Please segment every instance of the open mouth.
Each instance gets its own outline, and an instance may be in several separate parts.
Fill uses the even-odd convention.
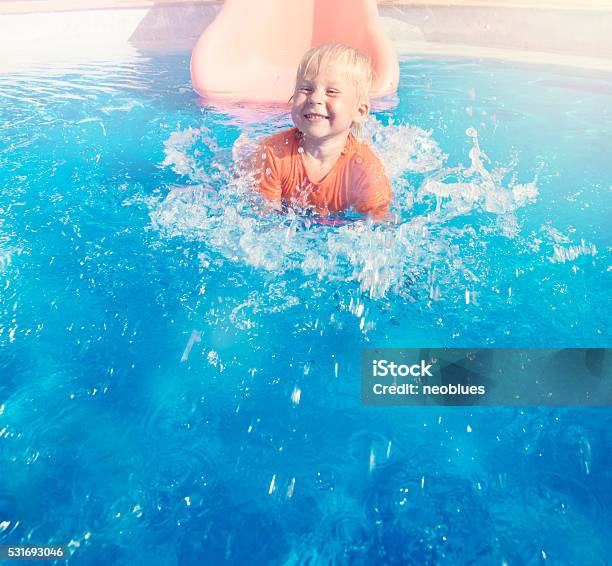
[[[304,118],[310,121],[317,121],[324,120],[328,119],[328,116],[315,113],[306,113],[308,114],[304,114]]]

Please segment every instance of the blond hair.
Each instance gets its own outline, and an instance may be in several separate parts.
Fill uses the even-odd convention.
[[[359,104],[365,103],[369,104],[369,96],[373,78],[373,71],[370,58],[358,50],[340,43],[327,43],[312,48],[305,53],[301,60],[296,73],[296,85],[304,78],[309,71],[313,71],[315,75],[332,64],[337,64],[341,66],[348,79],[353,83]],[[361,124],[352,126],[357,136],[362,133]]]

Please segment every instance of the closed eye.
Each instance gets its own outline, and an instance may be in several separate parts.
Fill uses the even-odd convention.
[[[340,93],[341,92],[336,89],[328,89],[327,92],[328,95],[334,96],[340,94]]]

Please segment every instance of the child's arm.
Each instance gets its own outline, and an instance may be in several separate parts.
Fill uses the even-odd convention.
[[[392,191],[381,163],[372,153],[369,160],[357,157],[352,165],[351,174],[351,182],[352,204],[358,212],[369,215],[378,221],[391,221],[390,207],[393,197]]]
[[[281,210],[282,189],[277,160],[271,148],[264,143],[258,147],[256,157],[256,172],[257,190],[268,202],[269,207],[274,210]]]

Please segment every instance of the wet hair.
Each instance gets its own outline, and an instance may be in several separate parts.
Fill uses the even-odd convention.
[[[357,97],[359,103],[369,103],[369,96],[373,78],[373,72],[370,58],[358,50],[340,43],[328,43],[312,48],[304,54],[297,69],[296,80],[296,86],[310,70],[317,74],[330,65],[336,64],[340,66],[350,81],[354,84]],[[361,133],[360,125],[355,125],[356,133]]]

